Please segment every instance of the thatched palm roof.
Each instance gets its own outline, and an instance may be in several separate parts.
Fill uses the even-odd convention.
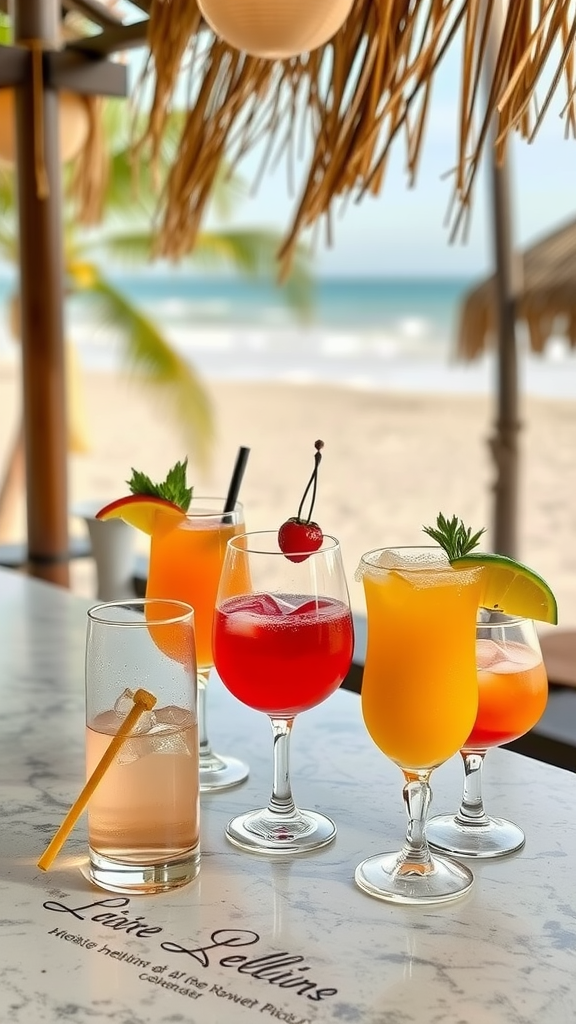
[[[452,235],[465,228],[481,153],[494,140],[498,161],[503,160],[509,135],[514,132],[530,140],[547,112],[552,95],[562,83],[565,88],[564,114],[567,133],[576,134],[576,88],[574,82],[575,0],[371,0],[355,0],[348,19],[331,40],[315,51],[278,62],[241,54],[206,30],[195,0],[151,0],[148,37],[153,102],[146,139],[154,156],[162,138],[166,115],[183,63],[189,64],[194,85],[189,115],[162,202],[158,254],[169,257],[181,255],[194,244],[213,176],[225,153],[233,161],[266,137],[269,156],[284,152],[290,165],[306,138],[308,143],[299,196],[280,256],[286,271],[301,231],[323,219],[329,235],[336,204],[343,199],[355,201],[382,190],[391,145],[398,137],[405,145],[407,179],[414,182],[420,158],[435,71],[450,48],[459,47],[461,71],[453,91],[459,102],[455,123],[454,215]],[[552,76],[549,89],[542,82],[542,72]]]
[[[565,336],[571,348],[576,348],[576,218],[558,229],[518,255],[516,303],[516,319],[524,321],[527,326],[531,351],[539,353],[543,351],[548,340],[553,334]],[[461,305],[457,342],[457,353],[462,358],[471,360],[497,344],[496,300],[496,278],[492,276],[468,292]]]
[[[147,125],[136,149],[144,160],[155,159],[164,136],[169,111],[177,95],[181,106],[183,74],[188,84],[188,114],[159,206],[157,255],[176,258],[193,247],[216,173],[225,158],[232,163],[266,139],[265,161],[285,158],[288,178],[294,179],[293,164],[300,163],[298,193],[280,257],[286,271],[301,231],[322,221],[329,237],[337,205],[382,190],[391,145],[396,141],[404,146],[407,181],[413,184],[420,160],[435,73],[448,51],[456,47],[461,54],[459,80],[455,82],[455,155],[453,179],[453,236],[465,229],[481,154],[494,141],[498,161],[503,160],[511,132],[531,140],[547,112],[553,93],[564,90],[563,111],[566,132],[576,135],[576,84],[575,80],[576,0],[355,0],[344,24],[328,42],[313,51],[282,60],[253,56],[235,49],[208,29],[196,0],[125,0],[121,6],[110,0],[62,0],[63,14],[80,13],[92,24],[86,36],[67,41],[68,56],[97,60],[134,46],[147,45],[149,52],[145,85],[141,92],[147,107]],[[290,0],[254,0],[266,4],[290,4]],[[88,176],[94,161],[84,160]]]

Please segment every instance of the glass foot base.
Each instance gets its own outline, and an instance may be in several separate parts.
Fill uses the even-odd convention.
[[[384,901],[409,905],[429,905],[448,902],[461,897],[470,890],[474,880],[471,871],[465,866],[444,857],[433,857],[431,865],[410,865],[397,853],[373,856],[356,867],[355,881],[359,888],[369,895]]]
[[[298,811],[296,817],[283,819],[271,814],[266,808],[247,812],[232,819],[226,829],[226,835],[230,842],[242,849],[249,852],[270,855],[294,855],[318,849],[330,843],[336,836],[336,826],[330,818],[311,810]]]
[[[89,847],[89,862],[85,873],[92,882],[105,890],[125,894],[146,894],[167,891],[187,884],[196,878],[200,869],[200,848],[188,851],[180,857],[147,865],[140,865],[124,862],[103,856]]]
[[[461,825],[453,815],[439,815],[430,819],[426,828],[426,837],[431,847],[448,853],[470,858],[495,858],[519,851],[525,844],[525,835],[517,825],[505,819],[488,817],[484,823]]]
[[[222,757],[216,754],[211,753],[200,757],[199,768],[200,789],[201,793],[227,789],[237,785],[246,780],[249,774],[249,768],[247,764],[233,757]]]

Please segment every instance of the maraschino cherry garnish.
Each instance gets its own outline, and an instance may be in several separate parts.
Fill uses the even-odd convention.
[[[323,533],[318,524],[311,519],[316,496],[318,471],[322,457],[321,450],[324,446],[323,440],[317,440],[315,444],[314,469],[304,492],[296,517],[292,517],[282,524],[278,533],[278,542],[281,550],[288,559],[294,562],[300,562],[306,559],[312,553],[320,548],[323,540]],[[303,518],[303,506],[311,488],[312,493],[308,517]]]

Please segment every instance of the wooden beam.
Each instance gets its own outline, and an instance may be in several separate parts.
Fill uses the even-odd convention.
[[[137,22],[110,27],[95,35],[72,41],[68,45],[67,49],[73,49],[96,55],[105,56],[128,49],[146,45],[147,37],[148,19],[143,19]]]
[[[126,96],[128,91],[128,71],[124,64],[116,63],[67,47],[59,52],[49,52],[44,55],[45,82],[47,87],[53,89],[66,89],[83,95]]]
[[[109,61],[97,55],[84,53],[76,49],[66,49],[59,51],[48,51],[43,54],[43,74],[45,87],[54,90],[67,89],[74,92],[87,95],[126,96],[128,91],[128,74],[126,65]],[[31,58],[30,51],[24,47],[0,47],[0,88],[19,86],[25,81],[29,71]]]
[[[63,6],[68,10],[74,10],[102,28],[115,26],[122,23],[121,19],[108,8],[98,0],[62,0]]]

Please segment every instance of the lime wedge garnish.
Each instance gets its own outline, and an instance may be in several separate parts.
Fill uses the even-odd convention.
[[[450,561],[454,569],[484,568],[483,589],[479,606],[510,615],[533,619],[557,625],[558,617],[556,599],[548,584],[536,573],[528,567],[509,557],[491,553],[473,552]]]

